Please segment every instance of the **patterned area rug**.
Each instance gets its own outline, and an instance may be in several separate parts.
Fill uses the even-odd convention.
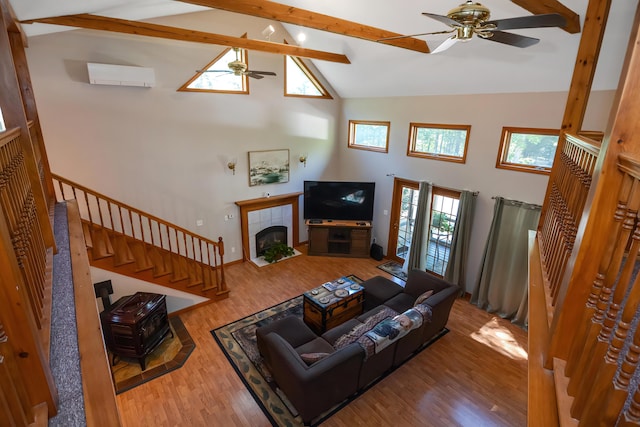
[[[211,331],[212,335],[243,382],[265,414],[273,426],[286,427],[293,427],[304,426],[295,409],[273,381],[269,371],[258,352],[255,335],[255,329],[291,314],[303,318],[302,295]],[[317,426],[382,379],[380,378],[365,389],[321,415],[312,422],[311,426]],[[449,331],[446,329],[418,351],[420,351]],[[356,276],[348,276],[356,279]]]
[[[395,261],[388,261],[376,267],[404,281],[407,279],[407,275],[402,269],[402,265]]]

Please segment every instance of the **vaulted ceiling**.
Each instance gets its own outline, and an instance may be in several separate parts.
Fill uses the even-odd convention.
[[[463,0],[433,0],[427,3],[416,0],[404,0],[400,3],[387,0],[324,0],[320,2],[309,0],[288,0],[277,2],[262,0],[85,0],[81,2],[73,0],[8,0],[29,37],[79,27],[206,43],[237,46],[277,54],[289,54],[309,58],[341,97],[379,97],[445,94],[563,91],[568,89],[580,40],[580,30],[588,0],[550,0],[543,2],[535,0],[487,0],[482,3],[491,10],[491,19],[501,19],[545,13],[560,13],[568,20],[565,28],[542,28],[514,30],[509,32],[540,39],[539,43],[526,48],[519,48],[474,37],[471,41],[456,44],[446,51],[434,54],[429,53],[451,34],[440,34],[379,41],[389,37],[439,31],[451,29],[441,22],[421,15],[425,12],[444,15]],[[269,22],[281,22],[292,38],[303,32],[307,39],[297,46],[272,42],[264,37],[239,39],[242,28],[235,34],[218,34],[214,21],[206,31],[162,26],[148,22],[153,18],[208,10],[212,8],[265,18],[265,27]],[[613,1],[594,84],[593,90],[615,89],[638,0]]]

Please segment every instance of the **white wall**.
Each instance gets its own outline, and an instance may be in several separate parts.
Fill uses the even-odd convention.
[[[179,42],[93,31],[79,30],[30,38],[27,55],[52,171],[97,191],[215,240],[221,235],[225,241],[226,261],[241,259],[241,235],[238,209],[234,202],[263,196],[266,191],[274,195],[303,191],[302,180],[332,175],[335,143],[340,100],[283,97],[284,63],[282,55],[249,52],[249,66],[256,70],[274,70],[279,75],[258,80],[250,79],[250,95],[179,92],[175,91],[224,49],[220,46]],[[240,25],[233,14],[213,11],[175,17],[161,22],[180,27],[194,29],[209,26],[209,31],[240,36],[247,30],[250,38],[260,39],[267,21],[245,18]],[[144,88],[88,85],[86,62],[152,67],[155,71],[156,88]],[[248,150],[290,149],[291,163],[290,182],[248,187]],[[226,167],[229,157],[237,157],[239,162],[234,176]],[[278,25],[272,40],[282,40],[286,33]],[[305,168],[297,159],[300,153],[308,153],[309,159]],[[227,214],[235,214],[232,220],[223,220]],[[205,225],[196,228],[196,221],[201,219]],[[212,31],[210,23],[214,18],[217,22]]]
[[[278,77],[250,81],[250,95],[177,92],[178,88],[221,52],[223,47],[80,30],[30,38],[27,55],[52,171],[62,176],[210,238],[224,237],[226,252],[225,262],[241,259],[241,233],[236,201],[260,197],[267,191],[273,195],[302,191],[303,180],[328,179],[375,181],[377,185],[373,236],[386,248],[389,226],[384,210],[390,209],[393,177],[430,180],[437,185],[479,191],[466,290],[473,289],[493,209],[492,195],[542,204],[548,177],[494,168],[502,126],[559,128],[566,101],[566,93],[542,93],[331,100],[283,97],[283,61],[282,56],[250,51],[249,64],[253,69],[277,71]],[[408,122],[470,124],[472,128],[466,165],[406,157]],[[249,38],[259,39],[267,21],[213,11],[156,20],[160,23],[239,36],[247,30]],[[152,89],[88,85],[86,62],[154,67],[157,86]],[[289,183],[249,187],[247,151],[289,148],[292,168]],[[350,119],[391,121],[390,151],[386,154],[347,149],[347,126]],[[592,93],[584,130],[605,130],[613,92]],[[239,158],[235,176],[225,167],[229,157]],[[280,25],[271,40],[280,40],[287,36]],[[301,152],[309,153],[305,168],[296,159]],[[306,229],[300,226],[300,240],[306,240]],[[205,221],[203,227],[195,227],[198,219]],[[235,214],[232,220],[224,221],[227,214]]]
[[[416,180],[425,180],[444,187],[479,192],[471,244],[466,289],[472,291],[477,275],[492,216],[494,203],[491,197],[498,196],[539,204],[543,203],[548,179],[546,175],[517,172],[495,168],[503,126],[550,128],[560,128],[566,101],[566,93],[523,93],[519,94],[496,94],[465,96],[443,96],[353,99],[343,100],[340,122],[339,160],[342,180],[358,179],[376,182],[376,197],[373,234],[385,250],[389,232],[389,217],[382,212],[390,210],[394,177]],[[406,156],[410,122],[442,124],[459,124],[472,125],[466,162],[462,164]],[[385,154],[347,148],[348,120],[378,120],[391,122],[389,152]],[[613,92],[596,92],[591,95],[583,129],[605,131],[613,98]]]
[[[207,301],[207,298],[201,297],[196,295],[166,287],[157,285],[102,269],[91,267],[91,279],[94,284],[102,281],[111,280],[113,292],[110,296],[110,300],[112,304],[122,297],[133,294],[136,292],[143,292],[158,293],[166,295],[167,312],[172,313],[197,304]],[[100,312],[104,309],[102,301],[99,297],[97,302]]]

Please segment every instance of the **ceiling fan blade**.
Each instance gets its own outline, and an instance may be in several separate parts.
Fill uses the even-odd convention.
[[[248,70],[247,73],[260,74],[260,75],[271,76],[276,76],[276,73],[274,72],[268,71],[264,71]]]
[[[391,37],[379,39],[377,41],[379,42],[398,39],[403,38],[410,38],[420,36],[428,35],[445,34],[452,32],[456,30],[442,30],[444,31],[431,32],[423,33],[408,35]]]
[[[252,72],[247,72],[244,74],[251,78],[258,79],[263,79],[264,77],[263,75],[254,73]]]
[[[566,24],[566,19],[560,14],[553,13],[551,14],[545,14],[503,19],[490,21],[486,21],[484,25],[490,24],[495,25],[497,30],[504,30],[515,29],[530,28],[553,27],[564,27]]]
[[[539,42],[539,39],[506,32],[500,31],[491,31],[492,37],[480,37],[484,39],[517,47],[523,48],[531,46]]]
[[[457,27],[461,26],[460,23],[446,16],[429,13],[423,12],[425,13],[421,13],[426,16],[441,22],[447,25]]]
[[[431,51],[432,54],[434,54],[445,51],[455,44],[459,39],[455,35],[447,39],[438,46],[438,47]]]

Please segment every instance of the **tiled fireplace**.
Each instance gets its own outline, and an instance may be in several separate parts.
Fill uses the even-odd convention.
[[[254,260],[260,256],[256,243],[256,235],[260,232],[271,227],[286,227],[286,241],[289,246],[294,247],[299,244],[299,215],[298,202],[299,196],[303,193],[292,193],[283,195],[234,202],[240,207],[240,215],[242,236],[243,254],[243,260]]]
[[[288,246],[293,246],[292,238],[288,237],[292,234],[292,206],[290,205],[279,206],[253,211],[248,213],[248,227],[250,250],[249,248],[250,259],[258,258],[259,256],[263,255],[265,250],[277,240],[285,239]],[[264,245],[258,248],[258,241],[257,236],[261,233],[265,234],[263,241]],[[269,237],[265,233],[270,233]]]

